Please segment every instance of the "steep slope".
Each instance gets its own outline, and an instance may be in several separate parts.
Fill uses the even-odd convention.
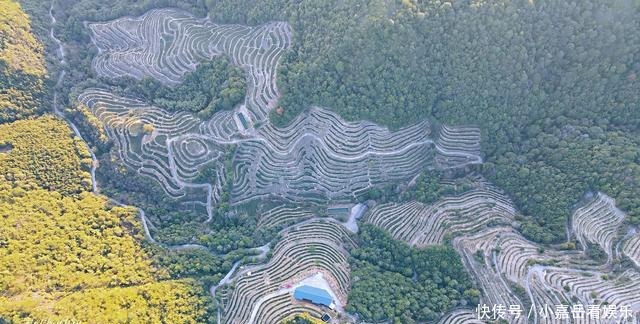
[[[167,271],[156,266],[142,245],[142,228],[134,208],[109,206],[107,198],[90,194],[92,182],[89,172],[91,156],[85,145],[62,120],[49,116],[20,120],[38,115],[47,109],[43,103],[44,81],[47,77],[42,46],[31,32],[29,18],[15,1],[1,0],[0,5],[0,322],[67,321],[90,323],[157,322],[194,323],[207,321],[209,300],[203,297],[204,291],[191,280],[170,280]]]
[[[207,313],[208,301],[201,296],[203,291],[187,280],[168,280],[167,271],[153,267],[150,257],[142,248],[143,233],[135,208],[109,206],[107,199],[84,191],[91,186],[86,181],[89,173],[81,169],[82,161],[78,153],[78,140],[71,137],[71,130],[60,120],[48,117],[0,125],[0,136],[11,146],[0,155],[0,275],[0,318],[20,322],[27,320],[76,320],[82,322],[103,323],[161,321],[188,323],[203,322]]]
[[[43,46],[31,32],[30,19],[22,10],[17,2],[10,0],[0,0],[0,123],[14,120],[34,115],[42,111],[40,104],[44,89],[44,81],[47,72],[45,67]]]
[[[347,120],[367,119],[382,125],[401,127],[428,116],[447,124],[475,124],[483,131],[484,176],[506,192],[525,216],[530,216],[522,230],[529,239],[546,243],[563,242],[563,225],[578,197],[590,189],[607,192],[634,223],[640,222],[640,184],[638,154],[640,67],[640,34],[627,32],[640,29],[638,1],[617,0],[603,2],[598,0],[544,1],[406,1],[324,0],[297,2],[274,0],[248,1],[208,1],[211,16],[217,21],[243,23],[275,19],[288,21],[294,31],[292,52],[284,57],[278,76],[278,84],[283,90],[281,114],[271,114],[275,122],[285,124],[311,105],[329,107]]]

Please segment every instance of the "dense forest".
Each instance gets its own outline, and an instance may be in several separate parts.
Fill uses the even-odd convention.
[[[41,117],[36,119],[18,121],[0,126],[0,137],[8,149],[0,153],[0,289],[0,318],[17,322],[32,320],[78,320],[84,322],[114,322],[141,321],[193,323],[206,321],[213,314],[209,308],[212,303],[198,283],[192,280],[171,280],[180,277],[168,264],[167,258],[175,255],[167,250],[153,257],[142,245],[143,235],[137,212],[134,208],[110,206],[105,197],[94,195],[86,191],[92,183],[87,171],[86,150],[63,121],[52,117]]]
[[[144,95],[146,101],[169,111],[187,111],[195,114],[202,119],[207,119],[219,110],[228,110],[234,107],[244,99],[246,87],[245,76],[240,68],[232,65],[227,58],[217,58],[212,61],[198,65],[195,71],[184,76],[183,82],[175,87],[164,86],[153,78],[146,78],[135,84],[128,90],[133,96]]]
[[[143,242],[142,227],[135,208],[113,206],[105,197],[92,194],[90,171],[91,159],[85,143],[75,136],[67,124],[59,118],[48,115],[37,117],[49,108],[45,94],[47,71],[45,67],[42,45],[31,32],[28,18],[15,1],[1,0],[0,8],[0,322],[77,321],[91,323],[159,322],[174,323],[200,323],[213,321],[212,300],[201,287],[207,275],[220,277],[218,273],[200,263],[215,264],[203,256],[190,257],[182,253],[149,246]],[[189,272],[191,279],[173,264],[189,258]]]
[[[278,83],[283,93],[280,103],[285,113],[272,115],[274,122],[284,124],[311,105],[327,106],[349,119],[367,119],[397,128],[423,118],[433,118],[443,123],[479,125],[483,132],[484,175],[511,195],[527,217],[522,229],[526,236],[536,241],[549,243],[563,241],[566,218],[586,191],[602,191],[615,198],[619,207],[629,214],[631,223],[640,223],[640,156],[638,150],[640,103],[640,34],[628,31],[640,29],[640,6],[629,0],[531,1],[348,1],[326,0],[295,2],[273,0],[251,1],[206,1],[211,17],[220,21],[254,24],[273,19],[289,20],[294,31],[294,45],[281,67]]]
[[[371,225],[365,225],[359,231],[359,247],[351,250],[352,283],[347,310],[352,313],[357,313],[366,321],[380,322],[387,319],[394,323],[411,323],[435,320],[450,308],[460,305],[475,305],[481,293],[473,287],[470,279],[462,264],[459,256],[453,248],[446,246],[433,246],[423,249],[412,248],[405,243],[393,239],[387,232]]]
[[[437,170],[423,171],[415,180],[415,185],[410,186],[399,194],[391,194],[387,193],[387,199],[393,201],[405,201],[414,200],[426,204],[431,204],[446,196],[453,196],[461,194],[474,188],[473,181],[469,176],[459,177],[452,175],[448,175],[441,171]]]
[[[0,4],[0,123],[11,121],[35,115],[43,111],[42,101],[44,94],[44,83],[47,71],[45,67],[43,46],[36,38],[31,30],[29,17],[21,9],[20,5],[16,1],[2,0]]]
[[[16,121],[9,126],[0,128],[0,145],[11,147],[10,154],[0,154],[0,174],[4,176],[5,185],[9,185],[27,190],[34,188],[41,188],[59,192],[66,195],[76,194],[91,188],[91,178],[88,171],[91,163],[91,158],[85,144],[78,139],[70,136],[70,130],[66,124],[55,118],[48,116],[33,120]],[[50,145],[42,145],[47,142]]]
[[[312,316],[307,313],[305,313],[298,315],[294,316],[291,318],[283,320],[280,324],[320,324],[324,323],[323,321]]]

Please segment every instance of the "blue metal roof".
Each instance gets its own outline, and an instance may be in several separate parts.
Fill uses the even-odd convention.
[[[326,290],[306,285],[299,287],[295,289],[294,296],[297,300],[306,300],[310,301],[315,304],[324,305],[328,307],[332,304],[332,298]]]

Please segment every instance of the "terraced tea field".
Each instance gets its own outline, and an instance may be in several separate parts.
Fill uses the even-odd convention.
[[[335,294],[338,301],[345,306],[349,285],[349,267],[347,259],[348,255],[343,244],[353,244],[344,228],[333,222],[318,220],[311,220],[294,226],[285,232],[281,241],[275,246],[272,257],[267,264],[238,272],[236,276],[235,287],[224,299],[225,303],[223,315],[225,319],[224,323],[272,323],[274,319],[282,319],[294,314],[302,312],[309,308],[314,309],[312,305],[300,304],[291,302],[290,294],[297,282],[316,273],[321,273]]]
[[[510,226],[516,213],[509,201],[498,192],[483,190],[472,190],[460,196],[444,198],[430,206],[424,206],[416,202],[400,205],[380,205],[365,220],[387,229],[397,238],[417,246],[441,243],[443,233],[451,234],[453,247],[462,255],[465,265],[482,291],[481,304],[492,305],[518,305],[526,314],[533,308],[533,312],[529,318],[536,323],[565,323],[566,319],[553,317],[554,305],[581,305],[586,309],[591,305],[612,305],[628,307],[629,314],[638,314],[640,310],[640,296],[636,293],[640,284],[640,273],[636,267],[615,270],[614,257],[617,261],[622,257],[618,249],[623,246],[622,253],[637,264],[638,247],[635,229],[623,235],[625,215],[615,206],[615,200],[600,192],[572,215],[571,234],[576,236],[582,248],[577,250],[549,249],[527,240]],[[447,317],[451,321],[472,322],[478,319],[474,309],[454,312]],[[587,255],[588,243],[600,246],[608,256],[602,263],[595,262]],[[541,315],[540,310],[551,306],[548,317]],[[527,322],[525,316],[518,320],[510,318],[513,322]],[[473,319],[466,315],[473,312]],[[593,322],[610,323],[606,320]],[[486,226],[491,220],[492,226]]]
[[[270,250],[269,245],[259,248],[261,262],[251,265],[235,264],[229,274],[210,290],[219,302],[218,319],[219,323],[274,323],[303,311],[318,316],[328,309],[291,299],[291,291],[303,282],[318,282],[333,294],[336,305],[331,314],[349,322],[357,319],[344,311],[350,287],[349,250],[357,244],[345,222],[324,215],[317,210],[336,203],[355,203],[369,191],[390,184],[408,185],[424,170],[463,172],[482,163],[480,129],[471,125],[434,127],[427,119],[395,131],[367,121],[346,121],[329,108],[310,107],[287,126],[277,127],[268,120],[269,113],[278,107],[279,90],[276,83],[279,62],[291,46],[293,30],[286,22],[272,22],[259,26],[222,25],[177,9],[154,9],[141,16],[88,24],[93,44],[99,49],[91,65],[98,76],[110,79],[129,77],[136,79],[152,78],[170,87],[180,84],[184,76],[202,63],[222,55],[244,71],[248,86],[244,102],[230,111],[219,111],[205,121],[188,112],[170,112],[137,98],[123,96],[104,88],[87,88],[77,97],[103,125],[121,163],[141,177],[153,179],[171,201],[198,210],[204,223],[213,221],[217,204],[229,203],[233,208],[271,200],[282,204],[258,215],[257,229],[280,228],[279,240]],[[572,214],[567,240],[575,237],[580,248],[543,247],[524,238],[518,230],[520,215],[509,198],[499,189],[482,179],[477,179],[472,189],[458,195],[446,196],[429,205],[413,201],[383,203],[367,202],[370,208],[361,220],[389,231],[393,237],[416,247],[452,243],[481,292],[481,304],[517,305],[522,308],[561,304],[601,304],[628,305],[634,314],[640,312],[640,272],[640,235],[625,226],[625,217],[611,198],[600,192]],[[444,315],[439,323],[479,323],[472,304]],[[607,259],[599,264],[587,255],[595,244],[605,252]],[[534,315],[531,320],[537,323],[568,322]],[[619,259],[628,258],[635,266],[620,270]],[[143,217],[144,226],[156,226]],[[207,248],[191,244],[180,248]],[[224,160],[228,153],[233,154],[230,161]],[[147,238],[155,241],[147,229]],[[200,176],[206,168],[208,177]]]
[[[140,174],[155,179],[169,196],[185,204],[196,203],[205,207],[209,221],[212,217],[211,205],[219,201],[221,188],[232,181],[232,204],[239,204],[267,196],[277,196],[291,202],[316,202],[351,199],[378,184],[408,180],[426,168],[453,168],[482,162],[479,153],[479,130],[471,128],[442,128],[434,140],[430,125],[427,121],[393,132],[369,122],[347,122],[328,110],[314,107],[285,128],[273,127],[265,118],[278,99],[275,75],[279,59],[290,43],[291,31],[286,23],[271,23],[256,28],[217,25],[206,20],[194,18],[181,10],[152,10],[139,18],[124,18],[105,23],[89,24],[93,40],[100,51],[92,63],[98,75],[111,78],[130,76],[136,78],[151,77],[169,85],[176,84],[185,73],[195,70],[198,63],[223,54],[245,71],[249,87],[244,103],[231,112],[221,111],[205,122],[186,112],[172,113],[132,98],[126,98],[98,89],[87,89],[78,97],[106,127],[109,137],[116,143],[122,161]],[[223,150],[230,145],[235,145],[233,179],[225,179],[226,171],[220,160]],[[215,169],[216,176],[207,183],[196,183],[198,171],[205,166]],[[258,129],[251,126],[257,123],[267,123]]]

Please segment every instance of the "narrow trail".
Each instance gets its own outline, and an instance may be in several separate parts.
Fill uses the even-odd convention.
[[[204,187],[207,191],[207,199],[205,205],[207,213],[207,218],[203,223],[208,223],[212,221],[213,217],[213,203],[212,199],[213,191],[213,186],[208,183],[200,184],[188,183],[182,180],[178,175],[176,163],[173,152],[173,142],[177,139],[174,138],[167,141],[167,145],[169,166],[169,170],[171,173],[172,177],[180,187],[185,188],[199,188]]]
[[[51,24],[50,33],[49,32],[50,37],[57,45],[57,54],[60,60],[63,64],[67,62],[65,62],[65,58],[64,49],[61,42],[54,34],[54,27],[57,22],[54,15],[53,16],[53,11],[54,1],[52,0],[50,5],[49,14]]]
[[[390,150],[374,149],[369,142],[369,149],[360,150],[354,154],[345,154],[330,145],[322,135],[308,130],[296,135],[295,139],[283,145],[278,145],[264,135],[256,132],[251,128],[251,135],[246,138],[213,141],[219,144],[236,144],[244,142],[258,142],[264,145],[266,149],[279,155],[290,156],[307,142],[312,142],[324,152],[328,158],[348,162],[352,162],[374,157],[380,157],[400,155],[423,146],[433,146],[438,152],[448,156],[463,157],[469,161],[461,165],[479,163],[483,160],[477,155],[462,151],[452,150],[431,139],[427,139],[403,144]],[[58,63],[58,72],[57,79],[53,93],[53,113],[67,123],[72,129],[75,135],[83,141],[92,158],[91,168],[92,191],[95,195],[100,193],[99,185],[96,179],[96,170],[99,164],[98,159],[74,122],[65,116],[58,103],[58,98],[67,73],[67,64],[65,54],[64,45],[61,40],[56,37],[55,28],[57,21],[54,15],[55,0],[51,0],[49,9],[50,27],[49,36],[56,47],[56,55]],[[236,260],[224,277],[217,284],[209,286],[209,293],[215,301],[217,290],[247,273],[265,267],[268,255],[271,250],[270,243],[266,245],[245,250],[257,252],[255,258],[248,266],[243,266],[244,259]],[[210,223],[213,219],[213,193],[217,188],[208,183],[204,184],[191,184],[180,178],[172,143],[188,135],[183,135],[168,141],[168,159],[171,178],[182,188],[204,188],[207,192],[206,208],[208,216],[204,223]],[[135,207],[138,212],[146,240],[165,249],[176,251],[189,250],[204,250],[216,257],[224,257],[226,254],[216,254],[209,247],[199,244],[190,243],[175,245],[168,245],[154,239],[150,229],[155,229],[142,208]],[[348,221],[342,222],[330,217],[330,221],[343,225],[349,231],[354,233],[358,231],[356,220],[366,211],[366,206],[359,205],[351,213]],[[217,303],[217,320],[219,324],[222,320],[222,305]],[[187,134],[191,137],[212,140],[205,134]],[[120,206],[131,206],[120,201],[113,199],[109,199],[110,203]],[[255,313],[261,304],[257,304],[252,315],[252,322],[255,317]],[[335,250],[344,251],[344,246],[334,246]],[[267,300],[270,295],[263,296],[261,300]],[[304,244],[305,240],[298,243]],[[243,112],[249,115],[248,111]]]
[[[552,270],[563,271],[574,274],[577,276],[586,275],[592,277],[596,277],[603,273],[599,267],[591,267],[591,269],[584,269],[564,268],[555,266],[541,265],[535,265],[528,269],[524,282],[525,289],[533,307],[537,310],[541,305],[536,303],[536,300],[531,285],[531,281],[534,276],[538,277],[543,287],[544,291],[558,291],[546,283],[545,283],[543,279],[547,270]],[[589,300],[578,294],[573,294],[585,308],[590,304]],[[540,323],[545,321],[538,318],[538,311],[534,312],[534,324]],[[553,296],[558,304],[561,304],[565,301],[558,300],[556,295]]]
[[[63,112],[59,109],[58,102],[58,89],[63,83],[66,72],[65,67],[66,63],[65,56],[64,47],[62,43],[55,35],[55,27],[57,20],[53,14],[54,0],[50,2],[49,16],[51,25],[49,33],[49,36],[56,45],[56,55],[58,59],[60,69],[54,89],[53,97],[52,110],[54,114],[66,122],[72,129],[75,135],[82,140],[91,156],[92,162],[90,173],[92,182],[92,192],[99,195],[99,189],[95,174],[98,163],[97,158],[88,143],[84,138],[75,123],[66,117]],[[146,216],[145,211],[138,207],[134,207],[138,210],[143,228],[145,238],[152,243],[171,250],[200,249],[204,249],[216,257],[223,257],[223,255],[213,253],[209,248],[203,245],[195,244],[167,245],[155,240],[151,234],[149,228],[150,223]],[[224,285],[228,282],[235,271],[242,262],[242,260],[238,260],[234,264],[231,269],[223,279],[217,284],[210,288],[211,297],[215,299],[215,292],[220,286]],[[264,258],[269,249],[267,244],[265,251],[265,246],[255,248],[262,253],[259,255]],[[114,199],[109,199],[110,202],[119,206],[130,206]],[[206,222],[210,222],[213,219],[210,210],[212,204],[208,202],[208,208],[209,216]],[[220,308],[218,305],[218,315],[220,315]],[[220,316],[217,320],[220,321]]]
[[[636,229],[632,227],[630,227],[627,229],[627,233],[619,240],[615,246],[615,251],[614,255],[619,258],[621,257],[620,248],[621,244],[631,237],[635,235],[636,233]]]
[[[500,274],[504,273],[501,270],[499,262],[497,260],[497,253],[495,250],[491,252],[493,266],[496,271],[496,273]],[[503,276],[504,275],[498,275],[500,282],[506,289],[511,294],[511,290],[505,280]],[[522,303],[517,296],[513,295],[513,297],[521,303]]]
[[[572,221],[572,219],[571,214],[567,219],[565,230],[566,232],[566,237],[567,241],[565,242],[570,243],[571,241],[571,235],[572,231],[570,227],[571,227]]]
[[[241,260],[235,262],[230,270],[221,281],[217,284],[210,287],[209,291],[211,296],[215,299],[215,295],[218,288],[228,283],[231,278],[233,274],[241,263]],[[217,323],[220,324],[221,322],[221,309],[220,305],[217,305]]]
[[[217,289],[236,279],[240,275],[254,270],[264,265],[265,264],[258,264],[250,266],[245,268],[239,273],[234,276],[234,275],[241,264],[243,260],[240,260],[235,262],[229,272],[221,279],[219,283],[210,287],[209,291],[211,295],[215,298],[215,296]],[[262,246],[253,249],[260,252],[260,254],[256,256],[259,259],[266,259],[267,253],[271,250],[270,243],[268,243]],[[221,310],[218,306],[217,313],[217,323],[220,324],[221,322]]]
[[[60,71],[54,88],[52,108],[54,114],[61,118],[69,124],[75,135],[81,139],[83,143],[85,143],[87,149],[91,156],[92,162],[90,170],[92,185],[92,193],[98,193],[98,188],[95,174],[98,163],[97,158],[92,150],[82,136],[77,126],[60,111],[58,107],[58,89],[62,84],[67,71],[64,68],[66,63],[65,56],[64,47],[61,41],[55,36],[54,27],[57,21],[53,13],[54,1],[52,0],[50,6],[49,15],[51,26],[49,34],[50,37],[57,46],[56,53],[58,57],[60,66],[62,68]]]

